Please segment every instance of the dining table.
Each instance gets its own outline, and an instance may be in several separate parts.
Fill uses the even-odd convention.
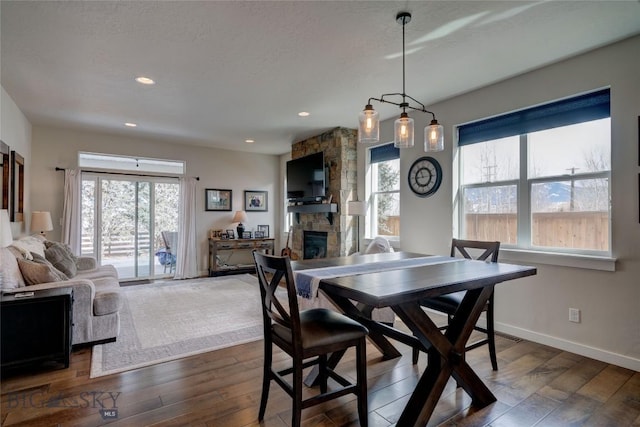
[[[496,284],[537,274],[535,267],[406,252],[392,252],[375,254],[293,261],[291,265],[298,283],[306,283],[304,279],[315,285],[310,291],[323,293],[336,308],[369,328],[369,338],[385,359],[402,356],[389,338],[428,353],[428,362],[397,422],[398,426],[426,426],[451,376],[471,398],[473,407],[482,408],[496,401],[493,394],[465,360],[465,346]],[[423,299],[460,291],[466,291],[460,307],[443,332],[419,303]],[[373,320],[371,314],[374,308],[390,307],[408,328],[410,334],[389,324]],[[334,368],[344,353],[332,353],[327,364]],[[308,385],[313,384],[316,378],[312,374],[304,381]]]

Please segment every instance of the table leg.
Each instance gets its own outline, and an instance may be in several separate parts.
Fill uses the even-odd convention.
[[[397,425],[408,426],[422,426],[426,425],[449,379],[452,375],[471,397],[474,405],[483,407],[495,401],[495,397],[464,359],[464,351],[465,345],[493,289],[493,285],[482,288],[468,291],[459,309],[444,335],[416,301],[392,307],[399,316],[429,351],[429,362],[399,420]]]
[[[363,319],[373,322],[371,318],[371,308],[367,306],[359,304],[360,308],[355,305],[348,299],[343,297],[335,296],[325,293],[328,299],[346,315],[356,320]],[[402,355],[382,333],[371,329],[368,334],[368,338],[383,355],[383,360],[387,360],[399,357]]]

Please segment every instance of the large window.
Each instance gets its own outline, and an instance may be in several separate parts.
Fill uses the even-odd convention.
[[[597,254],[610,254],[610,182],[611,154],[609,90],[603,90],[459,127],[460,164],[459,211],[459,233],[462,238],[482,240],[500,240],[504,246],[544,251]]]
[[[365,237],[372,238],[379,236],[384,236],[388,238],[398,237],[400,224],[400,159],[399,150],[391,143],[369,149],[366,193],[367,191],[368,209]]]

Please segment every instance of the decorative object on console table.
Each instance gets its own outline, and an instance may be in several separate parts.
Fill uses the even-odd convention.
[[[259,231],[263,233],[263,237],[267,237],[268,238],[270,234],[269,231],[269,225],[257,225],[257,231]]]
[[[232,190],[216,189],[205,189],[205,211],[232,211]]]
[[[243,231],[242,234],[242,239],[251,239],[252,237],[252,232],[250,231]]]
[[[245,198],[244,207],[246,211],[268,211],[268,191],[259,191],[247,190],[244,192]]]
[[[237,234],[238,238],[243,238],[243,233],[245,229],[244,225],[242,223],[247,221],[247,216],[245,211],[236,211],[234,216],[232,220],[232,223],[238,223],[236,230],[237,230]],[[229,237],[232,238],[234,237]]]
[[[225,234],[226,234],[228,239],[235,239],[235,234],[234,230],[230,229],[228,229]]]
[[[46,237],[46,232],[53,230],[53,226],[51,218],[50,212],[46,211],[33,211],[31,217],[31,232],[38,232],[44,237]]]
[[[71,288],[59,288],[45,290],[21,292],[13,294],[3,294],[1,298],[0,322],[1,330],[0,338],[1,364],[2,370],[20,368],[30,365],[39,365],[44,363],[57,362],[68,368],[72,341],[72,298],[73,292]]]

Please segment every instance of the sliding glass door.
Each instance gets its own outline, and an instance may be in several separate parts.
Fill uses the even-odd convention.
[[[125,175],[85,173],[83,177],[82,196],[82,254],[96,257],[101,265],[110,264],[115,266],[121,279],[128,280],[150,278],[166,275],[172,271],[159,262],[168,258],[155,255],[165,250],[161,231],[178,231],[178,212],[179,186],[177,180],[165,178],[133,177]]]

